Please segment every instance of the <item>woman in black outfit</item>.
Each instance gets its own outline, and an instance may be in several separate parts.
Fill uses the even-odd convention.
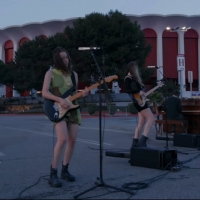
[[[125,78],[125,92],[130,94],[133,100],[133,103],[138,112],[138,122],[134,135],[132,145],[131,147],[138,146],[146,147],[147,146],[146,142],[148,138],[148,134],[152,125],[154,122],[154,116],[147,104],[146,102],[144,105],[145,106],[140,106],[137,102],[136,97],[135,99],[134,95],[139,95],[142,97],[146,96],[145,95],[144,90],[144,85],[142,82],[139,72],[137,63],[134,61],[132,61],[128,63],[128,67],[127,65],[129,71],[127,76]],[[141,131],[144,126],[142,137],[139,140],[139,136]]]

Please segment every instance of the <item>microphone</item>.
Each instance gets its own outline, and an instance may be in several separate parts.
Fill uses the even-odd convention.
[[[101,48],[99,47],[78,47],[78,50],[99,50]]]
[[[147,66],[147,68],[155,68],[157,69],[163,66]]]

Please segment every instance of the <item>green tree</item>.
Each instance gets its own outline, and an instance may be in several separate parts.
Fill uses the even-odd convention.
[[[19,47],[18,51],[15,54],[15,59],[11,62],[9,66],[13,71],[12,82],[16,90],[20,93],[26,90],[30,90],[33,88],[37,90],[41,90],[43,82],[44,76],[49,67],[53,65],[52,52],[54,48],[60,45],[66,47],[65,45],[66,41],[66,36],[62,33],[57,33],[56,35],[52,36],[47,39],[43,37],[37,37],[34,39],[27,42],[23,43],[23,45]],[[8,79],[6,78],[4,82],[8,84]]]
[[[13,71],[11,66],[10,65],[6,65],[1,59],[0,61],[0,86],[3,85],[12,85],[13,83]]]
[[[111,11],[107,14],[93,13],[85,16],[85,18],[79,18],[73,23],[73,27],[66,26],[64,32],[68,37],[68,48],[71,53],[75,68],[77,72],[81,75],[82,80],[89,81],[90,73],[97,71],[94,60],[89,51],[84,51],[82,52],[78,51],[78,47],[85,46],[94,46],[101,47],[101,51],[96,51],[94,52],[96,59],[106,76],[118,74],[119,78],[119,81],[123,81],[124,78],[127,72],[126,66],[129,61],[135,60],[137,61],[144,81],[148,79],[152,73],[152,70],[145,68],[145,59],[151,51],[151,46],[146,44],[145,37],[140,26],[137,21],[133,22],[128,19],[125,15],[120,12],[116,11]],[[105,64],[102,63],[103,55],[105,60]]]
[[[175,91],[179,91],[180,93],[180,85],[173,81],[174,80],[169,79],[168,81],[165,81],[163,86],[158,89],[158,90],[164,97],[168,97],[172,95],[173,95],[174,90]]]

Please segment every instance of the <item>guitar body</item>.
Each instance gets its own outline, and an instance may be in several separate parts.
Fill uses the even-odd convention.
[[[60,106],[60,104],[51,100],[46,99],[44,103],[43,108],[44,112],[49,119],[50,121],[54,122],[58,122],[62,121],[68,112],[72,110],[78,109],[80,106],[78,105],[74,105],[68,98],[64,98],[66,99],[66,101],[70,102],[70,106],[69,107],[65,109]]]
[[[77,109],[81,106],[77,105],[74,105],[72,102],[78,98],[82,97],[82,92],[79,92],[71,96],[71,95],[74,90],[73,86],[71,89],[70,89],[61,96],[61,98],[65,99],[69,103],[69,107],[65,109],[62,108],[59,103],[52,100],[46,99],[45,100],[43,106],[43,110],[45,114],[49,119],[50,121],[54,122],[58,122],[62,120],[64,120],[63,119],[69,111]],[[107,78],[105,78],[105,82],[110,82],[113,80],[118,78],[117,74],[112,76]],[[90,91],[98,86],[104,82],[102,80],[100,83],[96,83],[87,88]]]
[[[141,96],[139,93],[133,94],[134,98],[139,106],[143,107],[147,101],[148,101],[150,100],[146,98],[147,96],[160,87],[162,87],[164,84],[163,83],[159,81],[157,84],[158,84],[158,85],[150,90],[143,95],[145,96]]]
[[[70,110],[78,109],[81,106],[77,105],[74,105],[70,100],[71,95],[73,91],[73,88],[64,93],[61,97],[61,98],[66,99],[66,101],[68,101],[70,105],[67,109],[63,109],[58,102],[52,101],[54,100],[45,99],[43,106],[43,109],[45,114],[49,119],[50,121],[54,122],[58,122],[62,120]]]
[[[139,95],[139,93],[136,94],[133,94],[134,98],[137,102],[138,105],[142,107],[145,105],[146,101],[150,100],[145,97]]]

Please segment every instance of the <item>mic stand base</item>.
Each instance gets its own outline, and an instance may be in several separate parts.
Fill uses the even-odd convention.
[[[92,187],[82,192],[81,193],[74,196],[74,199],[76,199],[80,196],[87,193],[87,192],[91,192],[89,191],[96,189],[98,187],[104,187],[113,189],[118,190],[122,192],[124,192],[128,193],[132,195],[136,194],[135,193],[127,190],[121,189],[123,188],[119,188],[109,185],[105,184],[103,180],[101,179],[95,182],[95,186]]]
[[[136,194],[135,193],[124,189],[115,187],[104,183],[104,182],[101,178],[99,181],[98,179],[100,178],[97,178],[98,181],[95,182],[95,186],[92,187],[82,192],[77,195],[74,196],[74,199],[76,199],[80,196],[88,192],[97,188],[98,187],[104,187],[113,189],[118,190],[122,192],[124,192],[128,193],[132,195]]]

